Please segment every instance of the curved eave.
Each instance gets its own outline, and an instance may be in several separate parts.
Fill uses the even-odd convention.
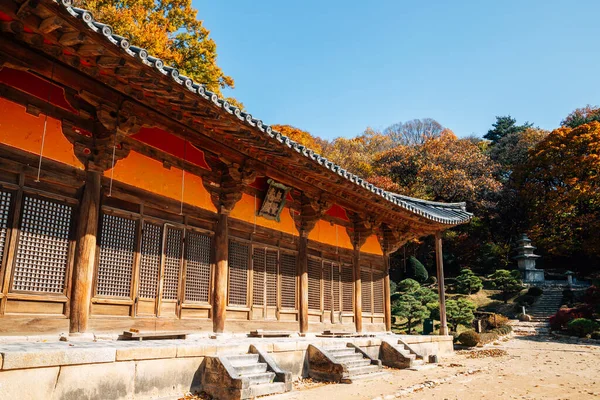
[[[372,184],[332,162],[310,149],[292,140],[279,132],[275,131],[260,120],[232,105],[209,90],[202,84],[197,83],[179,73],[177,69],[164,64],[162,60],[152,56],[144,49],[133,46],[127,38],[113,33],[112,28],[108,25],[95,20],[89,11],[73,7],[71,0],[52,0],[68,12],[73,18],[77,18],[90,30],[104,37],[108,44],[115,46],[121,51],[152,69],[156,70],[166,78],[222,109],[227,113],[237,118],[240,122],[253,129],[257,130],[263,134],[360,187],[383,198],[400,209],[405,210],[431,221],[446,225],[456,225],[466,223],[472,218],[472,214],[466,211],[464,203],[441,203],[422,200],[388,192]]]

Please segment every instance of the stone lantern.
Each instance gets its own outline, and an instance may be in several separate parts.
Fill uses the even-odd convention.
[[[526,234],[522,234],[521,238],[517,242],[518,245],[516,249],[518,254],[514,257],[517,261],[519,269],[522,273],[524,283],[544,283],[545,279],[543,270],[536,269],[536,260],[541,256],[534,254],[535,247],[531,245],[531,241]]]

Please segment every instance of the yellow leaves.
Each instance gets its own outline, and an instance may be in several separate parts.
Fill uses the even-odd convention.
[[[209,36],[209,31],[203,26],[201,21],[197,20],[197,10],[193,8],[191,0],[118,0],[114,1],[106,0],[75,0],[75,6],[91,10],[95,18],[112,26],[115,33],[129,38],[133,45],[147,49],[150,54],[179,69],[182,74],[191,78],[198,82],[206,85],[208,89],[221,95],[221,88],[235,86],[232,78],[224,74],[216,62],[217,55],[215,42]]]

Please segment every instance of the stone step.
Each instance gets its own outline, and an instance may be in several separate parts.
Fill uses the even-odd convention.
[[[244,354],[240,355],[236,355],[226,356],[226,357],[234,367],[236,367],[240,365],[247,365],[257,363],[259,359],[259,355],[257,354]]]
[[[371,360],[362,358],[358,360],[345,361],[343,364],[348,368],[360,367],[365,366],[371,365]]]
[[[263,373],[267,371],[267,364],[265,363],[253,363],[255,364],[239,365],[235,367],[237,373],[242,376],[246,375],[251,374]]]
[[[264,396],[283,393],[285,392],[285,384],[281,382],[275,382],[273,383],[267,383],[251,386],[249,389],[249,394],[248,398],[252,398],[260,396]]]
[[[398,353],[402,354],[405,358],[411,358],[415,359],[416,357],[416,355],[412,353],[404,347],[398,346],[394,346],[394,347]]]
[[[354,382],[362,380],[381,379],[381,378],[389,375],[388,371],[380,370],[379,371],[358,375],[353,376],[343,380],[343,381],[351,383]]]
[[[362,360],[363,358],[362,354],[358,353],[353,353],[355,354],[349,354],[337,356],[333,356],[335,360],[341,363],[345,363],[349,361]]]
[[[272,383],[275,378],[276,374],[273,372],[263,372],[265,373],[260,373],[243,375],[243,379],[248,379],[250,385],[254,385],[268,383]]]
[[[369,366],[356,367],[348,368],[348,377],[353,378],[362,375],[369,374],[380,371],[381,367],[377,365],[367,365]]]
[[[335,348],[333,349],[328,349],[327,352],[336,357],[338,356],[356,354],[356,353],[355,349],[351,348]]]

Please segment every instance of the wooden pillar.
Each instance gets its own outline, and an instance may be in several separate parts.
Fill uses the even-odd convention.
[[[77,231],[76,236],[76,248],[72,294],[70,312],[70,333],[83,333],[87,331],[92,291],[93,273],[96,254],[96,238],[98,227],[101,185],[101,173],[96,171],[88,171],[80,205]]]
[[[363,332],[362,319],[362,290],[361,277],[360,254],[360,247],[356,246],[354,252],[353,262],[354,276],[354,312],[355,328],[357,333]]]
[[[440,327],[440,335],[448,335],[448,331],[446,315],[445,294],[445,288],[444,277],[443,264],[442,241],[441,232],[436,232],[435,237],[436,264],[437,268],[438,291],[439,293],[440,319],[441,326]]]
[[[299,278],[299,317],[300,333],[304,334],[308,332],[308,259],[307,255],[308,241],[308,234],[305,230],[301,230],[299,239],[298,250],[297,267]]]
[[[213,331],[216,333],[223,333],[225,327],[226,311],[228,291],[228,248],[229,244],[228,237],[228,213],[220,212],[218,219],[218,223],[215,234],[215,269],[214,282],[213,317]]]
[[[384,256],[385,267],[384,284],[384,302],[385,324],[385,328],[387,332],[391,332],[391,325],[392,321],[391,310],[391,298],[390,289],[389,266],[389,254],[386,253]]]

